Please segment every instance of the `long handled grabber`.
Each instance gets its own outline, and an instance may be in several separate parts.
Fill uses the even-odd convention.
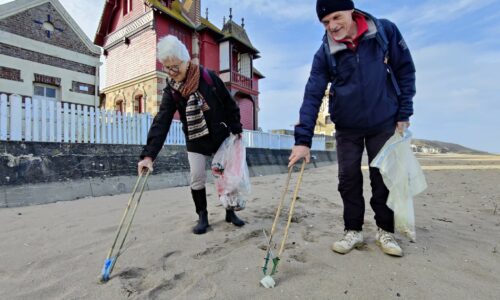
[[[305,158],[302,164],[297,182],[295,188],[289,211],[288,215],[288,219],[284,234],[279,251],[276,257],[272,252],[272,242],[276,228],[277,223],[283,207],[284,201],[289,185],[291,177],[293,166],[289,168],[287,179],[285,185],[285,187],[281,196],[280,202],[276,212],[269,237],[264,233],[268,241],[265,258],[264,265],[262,268],[264,275],[263,279],[259,282],[266,288],[272,288],[275,286],[275,282],[272,276],[277,272],[277,268],[280,261],[280,258],[284,250],[285,244],[288,234],[288,232],[291,222],[298,193],[301,183],[306,163]],[[268,272],[268,265],[271,260],[273,264],[270,274]]]
[[[116,236],[109,251],[101,272],[100,281],[102,284],[108,281],[118,258],[120,256],[122,248],[124,244],[129,231],[140,201],[143,193],[144,188],[147,182],[150,172],[148,169],[146,172],[141,172],[133,189],[132,194],[128,202],[127,206],[123,215],[117,231]],[[120,245],[117,251],[113,256],[113,251],[120,235],[124,224],[128,216],[129,218],[128,223],[126,227],[125,232],[121,240]],[[141,185],[138,198],[134,199],[136,194],[137,188]],[[135,204],[130,214],[129,212],[131,207],[134,200],[135,200]],[[140,184],[142,178],[143,179],[142,184]],[[145,173],[145,176],[142,175]]]

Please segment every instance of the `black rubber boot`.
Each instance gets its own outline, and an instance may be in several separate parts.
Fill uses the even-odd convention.
[[[208,217],[207,206],[206,191],[205,189],[199,190],[192,190],[191,188],[192,197],[194,201],[196,209],[196,213],[200,216],[197,225],[193,229],[193,234],[202,234],[206,233],[208,226],[209,228]]]
[[[244,221],[239,218],[238,217],[233,210],[226,210],[226,216],[225,218],[226,222],[231,223],[236,226],[240,227],[244,225],[245,224]]]

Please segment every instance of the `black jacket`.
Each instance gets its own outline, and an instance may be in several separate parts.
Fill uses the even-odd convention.
[[[234,134],[238,134],[242,132],[242,126],[240,122],[240,109],[220,78],[211,71],[207,70],[209,75],[212,80],[212,85],[206,82],[203,76],[204,68],[200,66],[200,81],[198,90],[205,99],[210,109],[204,112],[204,116],[209,130],[209,135],[191,141],[187,140],[187,130],[186,109],[187,99],[183,98],[180,93],[170,88],[168,84],[164,91],[160,108],[148,132],[147,143],[143,148],[141,155],[141,159],[147,156],[155,159],[163,146],[171,125],[175,112],[179,111],[183,131],[186,137],[186,143],[187,151],[210,155],[216,152],[222,142],[229,136],[229,131]]]

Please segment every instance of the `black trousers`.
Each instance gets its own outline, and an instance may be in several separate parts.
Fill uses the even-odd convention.
[[[337,144],[337,156],[339,168],[338,176],[339,180],[338,190],[342,197],[344,208],[343,216],[344,220],[345,230],[362,230],[365,208],[365,202],[363,196],[363,178],[361,168],[362,155],[366,146],[369,162],[373,160],[385,143],[395,133],[395,127],[375,132],[361,132],[337,131],[335,136]],[[386,204],[389,192],[384,183],[381,175],[378,169],[369,167],[372,196],[370,200],[370,204],[375,213],[375,218],[377,226],[388,232],[394,232],[394,217],[393,212]]]

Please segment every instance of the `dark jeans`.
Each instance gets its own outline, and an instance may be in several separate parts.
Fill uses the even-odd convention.
[[[337,131],[335,136],[337,144],[337,154],[339,169],[339,181],[338,190],[340,193],[343,201],[344,211],[343,215],[344,219],[345,230],[362,230],[365,208],[365,202],[363,196],[363,178],[361,170],[361,164],[362,156],[365,146],[367,151],[369,162],[373,160],[385,143],[394,133],[395,128],[391,128],[382,131],[366,133],[367,132],[359,132]],[[386,204],[389,192],[384,183],[378,168],[369,168],[372,195],[370,204],[375,213],[375,218],[377,226],[388,232],[394,232],[394,217],[393,212]]]

